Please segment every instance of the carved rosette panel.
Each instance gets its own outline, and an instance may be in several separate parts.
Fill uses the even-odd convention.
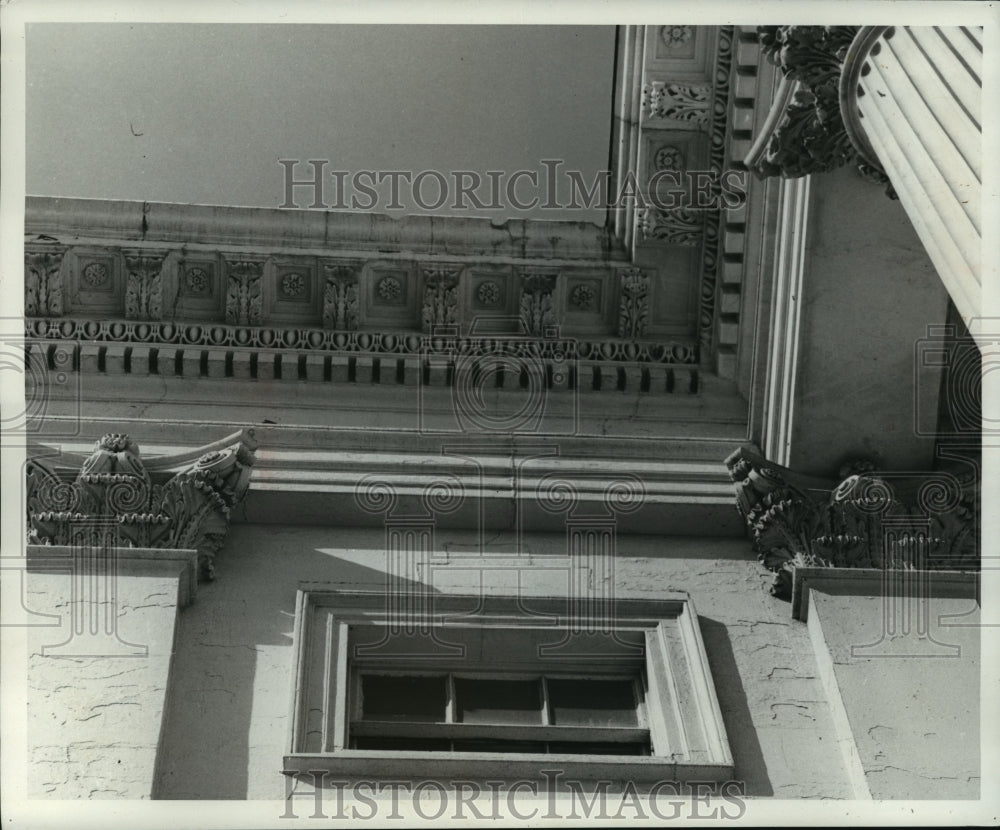
[[[263,312],[263,296],[262,298],[264,260],[241,260],[227,263],[226,322],[235,325],[258,325],[262,322]]]
[[[325,328],[340,330],[356,330],[358,326],[359,293],[358,282],[358,265],[324,263],[325,285],[323,300],[323,323]]]
[[[650,281],[648,276],[638,268],[625,270],[620,276],[620,294],[618,328],[618,337],[633,339],[643,337],[648,322]]]
[[[660,37],[664,44],[670,49],[676,49],[690,42],[693,37],[693,27],[688,25],[666,25],[660,27]]]
[[[225,448],[210,450],[162,483],[155,483],[140,457],[138,445],[126,434],[107,434],[96,443],[95,449],[72,480],[43,458],[29,459],[26,472],[26,497],[29,544],[70,544],[74,528],[111,524],[117,528],[117,543],[122,546],[197,550],[199,559],[199,575],[207,580],[214,577],[214,557],[224,542],[231,510],[241,501],[247,490],[254,458],[252,432],[244,432]]]
[[[594,309],[597,299],[597,291],[593,285],[588,283],[583,283],[574,287],[570,295],[570,302],[572,306],[578,309],[586,311]]]
[[[162,269],[164,258],[163,254],[151,255],[141,252],[125,253],[126,277],[125,310],[126,319],[139,320],[158,320],[162,318],[163,300],[163,288]]]
[[[458,307],[458,286],[460,269],[456,267],[424,269],[424,290],[421,314],[423,331],[429,333],[439,326],[452,326],[457,323]]]
[[[703,211],[692,209],[680,209],[665,210],[649,207],[640,210],[640,226],[644,240],[655,240],[675,245],[686,246],[696,246],[702,244],[707,215]]]
[[[840,482],[810,479],[768,462],[747,449],[740,449],[725,461],[736,488],[738,510],[745,519],[754,550],[762,564],[776,574],[771,593],[778,597],[790,599],[794,570],[796,566],[913,569],[978,570],[981,564],[978,536],[978,482],[975,478],[961,479],[947,472],[891,474],[874,472],[872,464],[859,464],[842,468]]]
[[[519,302],[519,315],[524,331],[533,336],[544,336],[546,332],[556,325],[556,321],[552,296],[556,283],[556,276],[552,274],[543,274],[527,273],[521,275],[521,290]]]
[[[39,252],[25,252],[25,282],[24,311],[25,315],[34,317],[47,316],[61,316],[63,312],[63,290],[61,270],[65,249],[55,249]]]
[[[643,85],[643,110],[648,118],[667,119],[697,124],[707,124],[711,116],[711,108],[712,88],[710,84],[700,83],[675,83],[663,81],[651,81]]]

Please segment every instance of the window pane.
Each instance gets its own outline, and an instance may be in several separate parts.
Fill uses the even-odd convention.
[[[408,751],[451,751],[451,742],[447,739],[423,738],[410,738],[375,736],[359,736],[354,739],[354,748],[359,749]]]
[[[546,752],[546,746],[544,742],[492,739],[469,739],[454,741],[454,751],[481,752],[531,753],[542,754]]]
[[[475,724],[542,724],[540,680],[513,680],[456,678],[457,720],[464,723]]]
[[[446,695],[446,678],[442,676],[408,676],[362,675],[362,718],[366,720],[387,720],[429,722],[441,722],[445,721]]]
[[[549,747],[550,754],[577,754],[626,755],[650,755],[650,748],[648,743],[610,742],[550,742]]]
[[[547,683],[553,724],[563,726],[585,726],[620,727],[637,726],[636,701],[631,680],[584,680],[548,679]]]

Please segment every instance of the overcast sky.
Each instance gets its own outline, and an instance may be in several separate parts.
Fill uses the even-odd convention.
[[[283,171],[277,159],[329,159],[330,170],[494,170],[541,169],[541,159],[559,159],[590,177],[608,164],[615,33],[612,27],[85,24],[30,24],[27,36],[27,193],[42,195],[276,207],[284,200]],[[544,212],[545,217],[604,221],[602,212]],[[426,184],[425,202],[437,196],[434,181]],[[296,195],[307,207],[309,193],[299,190]]]

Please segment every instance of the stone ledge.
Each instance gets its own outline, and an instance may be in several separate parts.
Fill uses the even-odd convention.
[[[964,598],[980,600],[980,573],[971,571],[883,569],[875,568],[848,568],[798,567],[794,569],[792,595],[792,613],[794,618],[803,622],[808,621],[809,593],[812,589],[841,594],[875,596],[910,597],[914,596]]]
[[[178,580],[178,608],[191,604],[196,596],[198,571],[196,550],[118,547],[114,551],[115,574],[122,577],[145,576],[176,576]],[[27,545],[24,565],[28,573],[87,573],[102,572],[100,565],[92,558],[74,557],[80,549],[67,545]]]

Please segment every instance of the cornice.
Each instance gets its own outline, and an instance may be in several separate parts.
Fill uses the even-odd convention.
[[[620,262],[628,261],[624,250],[609,231],[591,223],[559,221],[510,219],[499,222],[490,219],[423,215],[393,216],[379,213],[201,205],[41,196],[26,197],[25,234],[26,243],[40,236],[78,244],[111,239],[130,239],[138,246],[180,247],[205,246],[233,251],[246,250],[266,253],[293,248],[307,255],[378,255],[388,257],[402,252],[430,257],[493,259],[500,261],[550,260]]]

